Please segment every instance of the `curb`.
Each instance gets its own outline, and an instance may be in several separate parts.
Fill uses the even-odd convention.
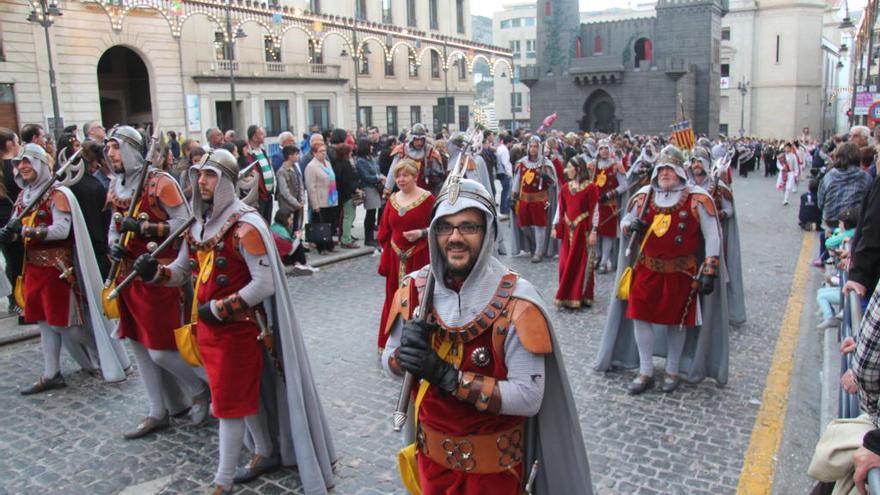
[[[348,250],[327,256],[323,258],[310,263],[313,267],[322,267],[343,261],[363,256],[370,255],[374,252],[374,248],[370,247],[362,247],[357,249]]]
[[[13,344],[27,340],[31,340],[40,336],[40,332],[36,327],[28,325],[22,329],[7,335],[0,336],[0,347]]]

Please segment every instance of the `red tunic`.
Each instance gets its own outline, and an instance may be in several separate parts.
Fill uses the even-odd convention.
[[[559,207],[560,222],[556,224],[556,234],[560,241],[559,274],[559,286],[555,299],[556,304],[568,307],[579,307],[584,303],[591,305],[594,298],[594,273],[591,268],[589,279],[585,281],[588,265],[588,239],[591,231],[593,218],[592,214],[599,199],[599,188],[592,182],[584,186],[576,185],[576,189],[572,190],[572,182],[568,182],[561,188],[559,196]]]
[[[173,331],[182,325],[181,290],[176,287],[167,287],[148,284],[138,277],[121,291],[118,299],[120,308],[119,331],[121,336],[137,341],[149,349],[164,350],[177,350]],[[156,171],[151,171],[144,190],[140,197],[140,205],[136,212],[147,214],[151,223],[168,221],[169,216],[158,204],[159,181],[172,179]],[[139,235],[132,235],[126,247],[132,256],[122,261],[116,282],[118,283],[127,276],[135,259],[142,254],[147,253],[147,243],[152,242],[161,243],[165,237],[146,238]],[[127,214],[130,202],[116,198],[111,187],[108,197],[114,211],[123,215]],[[171,262],[176,251],[169,249],[159,257],[160,263],[167,264]],[[120,224],[113,222],[112,227],[119,233]]]
[[[252,321],[229,321],[214,325],[199,320],[196,327],[197,341],[211,390],[213,415],[219,418],[232,418],[248,416],[258,412],[261,375],[263,364],[263,346],[257,339],[260,332],[257,324]],[[251,281],[250,272],[239,249],[239,240],[234,236],[239,223],[227,231],[220,242],[213,247],[214,257],[207,280],[200,284],[196,296],[199,304],[224,298],[237,292]],[[208,253],[203,251],[198,254],[204,256]]]
[[[615,198],[607,202],[599,204],[599,220],[598,235],[606,237],[618,237],[618,211],[619,213],[618,199]],[[622,165],[616,163],[600,171],[597,166],[595,183],[599,188],[600,195],[614,190],[620,185],[617,179],[617,173],[622,171]]]
[[[48,267],[38,259],[59,255],[66,267],[72,267],[73,226],[67,239],[53,241],[25,240],[25,259],[23,271],[24,317],[25,322],[30,323],[45,321],[51,326],[66,327],[71,324],[70,318],[71,290],[76,294],[69,281],[60,279],[61,270],[51,262]],[[56,201],[67,204],[67,199],[61,191],[53,190],[39,205],[34,216],[34,226],[51,226],[53,222],[52,208]],[[22,191],[15,207],[16,215],[23,210]]]
[[[546,165],[536,168],[527,168],[524,160],[517,163],[515,173],[520,177],[519,198],[516,204],[517,227],[535,226],[543,227],[548,225],[548,217],[547,206],[549,202],[549,193],[553,181],[541,177],[541,173]]]
[[[454,436],[497,433],[524,423],[525,418],[520,416],[499,415],[477,411],[473,405],[459,400],[453,396],[434,387],[429,387],[420,406],[418,420],[431,429]],[[514,495],[521,493],[520,483],[523,467],[522,462],[511,470],[488,474],[473,474],[449,469],[418,453],[419,481],[423,495],[481,495],[485,494]],[[492,344],[492,332],[490,328],[472,341],[463,344],[461,372],[469,371],[491,377],[499,381],[507,379],[507,369],[504,362],[504,356],[497,354]],[[491,350],[491,361],[486,367],[478,367],[469,357],[480,346]],[[435,339],[435,348],[439,348],[439,340]]]
[[[685,325],[692,326],[696,323],[697,294],[692,293],[692,277],[696,269],[662,273],[651,269],[645,263],[644,258],[640,257],[634,271],[626,317],[658,324],[680,325],[687,309]],[[677,204],[669,208],[658,208],[652,200],[643,220],[650,227],[656,214],[670,214],[669,230],[661,238],[652,232],[642,251],[644,256],[668,261],[677,258],[690,257],[695,258],[702,241],[699,221],[692,209],[692,196],[686,188]]]
[[[429,256],[427,238],[422,238],[411,244],[404,236],[404,232],[411,230],[429,228],[434,198],[429,192],[425,192],[414,202],[403,207],[397,203],[396,194],[392,194],[384,210],[380,223],[377,240],[383,249],[378,269],[378,273],[386,278],[386,297],[381,315],[378,336],[378,348],[384,348],[388,337],[386,331],[387,319],[395,293],[403,276],[424,266],[429,263]]]

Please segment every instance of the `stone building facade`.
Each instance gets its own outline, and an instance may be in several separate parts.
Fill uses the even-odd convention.
[[[437,127],[446,121],[453,127],[465,127],[472,122],[474,92],[470,74],[474,63],[485,62],[494,70],[510,72],[510,53],[506,49],[470,42],[470,0],[388,0],[378,1],[288,0],[272,5],[246,0],[131,0],[62,0],[58,5],[63,13],[50,28],[49,46],[53,52],[61,114],[67,124],[97,119],[109,126],[119,122],[154,124],[200,137],[208,127],[231,128],[230,65],[234,71],[237,121],[234,126],[240,130],[254,122],[265,126],[270,136],[289,129],[301,133],[313,125],[355,128],[358,110],[361,123],[397,133],[418,120]],[[4,0],[0,2],[0,104],[11,111],[0,111],[1,125],[18,126],[32,122],[45,122],[53,115],[46,41],[42,27],[28,20],[30,11],[40,11],[38,0]],[[235,40],[231,54],[225,40]],[[357,78],[353,54],[359,57]],[[439,103],[450,108],[445,116]]]
[[[659,0],[653,13],[640,18],[590,23],[580,23],[577,0],[539,0],[537,7],[537,65],[521,69],[521,78],[531,89],[531,125],[536,128],[546,116],[556,112],[558,116],[556,127],[641,133],[666,133],[682,112],[691,122],[696,132],[716,133],[719,127],[719,87],[721,19],[726,10],[726,0]]]

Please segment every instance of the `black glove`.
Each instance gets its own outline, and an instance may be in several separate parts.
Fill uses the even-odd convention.
[[[141,221],[134,217],[128,216],[123,219],[121,223],[120,229],[120,233],[123,234],[127,232],[132,232],[140,235],[141,227]]]
[[[645,231],[647,227],[647,225],[643,220],[639,218],[635,218],[630,222],[628,229],[632,232],[636,232],[641,233]]]
[[[113,261],[118,262],[124,258],[129,256],[129,251],[119,243],[114,243],[110,248],[110,256]]]
[[[609,192],[602,193],[600,197],[600,202],[602,203],[606,203],[612,200],[616,197],[616,195],[614,191],[607,191]]]
[[[709,295],[714,291],[715,276],[710,274],[702,273],[699,278],[700,288],[700,293],[703,295]]]
[[[217,325],[223,322],[215,316],[211,309],[212,302],[210,301],[203,304],[198,305],[198,316],[199,320],[205,323]]]
[[[0,243],[9,243],[14,241],[16,237],[20,234],[21,227],[20,224],[16,230],[13,226],[6,226],[0,229]]]
[[[159,264],[157,259],[150,254],[143,254],[137,258],[133,265],[133,270],[145,281],[150,281],[154,279],[159,269]]]
[[[425,322],[409,321],[403,324],[401,344],[398,350],[398,361],[402,369],[411,373],[416,377],[424,379],[436,386],[448,392],[452,392],[458,387],[458,370],[452,365],[442,360],[433,349],[430,343],[430,337],[436,326]]]

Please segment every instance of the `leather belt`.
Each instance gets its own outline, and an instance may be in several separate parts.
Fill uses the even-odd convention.
[[[529,193],[524,192],[520,194],[519,199],[525,202],[530,202],[547,201],[549,197],[549,194],[547,190],[537,192]]]
[[[522,424],[501,432],[478,435],[454,436],[444,434],[419,423],[417,441],[421,453],[438,464],[452,470],[470,473],[487,474],[505,472],[519,465],[523,460],[524,428]]]
[[[59,261],[66,267],[72,266],[72,249],[68,247],[57,247],[42,249],[30,248],[26,250],[26,258],[28,263],[34,266],[43,267],[58,267]]]
[[[648,256],[643,253],[639,258],[639,263],[643,265],[652,271],[662,273],[676,273],[683,272],[691,275],[695,273],[697,266],[695,256],[689,255],[667,259]]]

